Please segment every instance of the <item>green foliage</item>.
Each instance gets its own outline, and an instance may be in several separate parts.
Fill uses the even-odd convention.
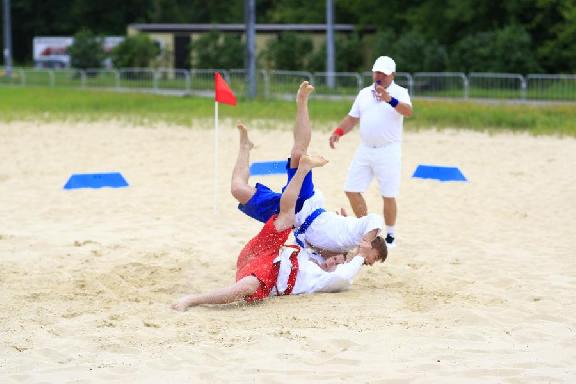
[[[308,67],[309,58],[313,48],[312,39],[293,32],[286,32],[278,35],[277,39],[270,40],[267,46],[267,51],[264,52],[263,59],[268,63],[268,67],[285,70],[302,70]]]
[[[335,56],[336,64],[336,71],[343,72],[362,72],[366,70],[363,60],[363,44],[359,36],[356,33],[350,36],[338,35],[335,36],[335,48],[336,52]],[[324,51],[326,48],[326,44],[324,44]]]
[[[150,21],[160,23],[243,23],[244,0],[218,0],[214,1],[198,0],[143,0],[151,5],[143,10]]]
[[[438,72],[446,70],[448,63],[448,56],[444,47],[435,40],[426,38],[425,36],[415,31],[408,32],[397,36],[390,31],[384,31],[379,33],[375,46],[374,57],[385,55],[391,56],[397,62],[397,72],[413,72],[436,71]]]
[[[338,35],[335,36],[335,64],[337,72],[362,72],[368,70],[363,62],[363,44],[358,35],[356,34],[350,36]],[[324,42],[321,47],[311,57],[307,69],[311,71],[323,72],[326,71],[326,43]]]
[[[493,31],[480,33],[465,37],[457,43],[451,53],[451,62],[454,70],[469,72],[498,72],[531,73],[540,71],[540,67],[536,61],[530,37],[523,27],[514,25]]]
[[[569,73],[576,73],[576,0],[560,2],[558,18],[560,21],[550,26],[551,37],[541,45],[538,51],[538,55],[542,63],[548,70]]]
[[[406,22],[407,17],[411,14],[414,4],[422,2],[413,0],[399,1],[365,0],[334,0],[335,12],[335,19],[337,23],[346,23],[355,25],[361,27],[370,26],[379,30],[384,30],[388,29],[400,32],[408,26]],[[324,18],[319,22],[325,22]],[[324,4],[324,1],[319,2]]]
[[[510,36],[506,37],[506,32],[501,32],[504,47],[514,46],[495,67],[504,72],[518,72],[542,70],[548,73],[576,73],[576,4],[574,0],[501,0],[497,2],[482,0],[412,0],[384,2],[380,0],[334,0],[336,23],[348,23],[359,27],[370,26],[379,31],[389,30],[394,34],[394,46],[407,46],[409,52],[404,60],[402,51],[393,55],[403,61],[399,66],[403,71],[418,63],[413,54],[422,44],[422,35],[427,44],[423,51],[425,60],[418,70],[440,70],[445,60],[444,49],[449,53],[451,70],[468,71],[475,62],[469,63],[470,52],[462,46],[464,39],[474,45],[475,51],[482,53],[481,42],[488,40],[481,34],[509,30]],[[31,42],[34,36],[72,36],[82,26],[102,36],[124,35],[129,23],[244,23],[244,0],[122,0],[75,0],[71,1],[53,0],[13,0],[11,4],[14,59],[19,64],[30,62],[32,57]],[[293,0],[256,0],[257,23],[325,23],[325,1]],[[369,61],[385,52],[392,52],[388,45],[365,45],[364,60]],[[286,56],[278,51],[267,55],[268,65],[274,56]],[[526,34],[531,42],[529,52],[525,50]],[[527,57],[528,63],[521,63],[520,57]],[[350,69],[350,63],[344,63],[341,67]],[[479,59],[486,60],[481,53]]]
[[[498,71],[503,72],[509,71],[517,73],[532,73],[541,71],[541,66],[536,62],[535,51],[531,39],[525,28],[519,25],[509,25],[496,31],[495,42],[495,51],[500,55],[500,59]]]
[[[150,66],[152,60],[158,56],[160,52],[160,47],[145,34],[139,34],[134,36],[129,36],[119,45],[113,48],[111,55],[112,57],[113,65],[117,68],[127,68],[131,67],[144,68]]]
[[[191,44],[191,48],[192,66],[199,68],[222,68],[226,69],[237,68],[244,68],[245,58],[245,45],[242,40],[240,34],[223,34],[216,31],[212,31],[203,35]]]
[[[325,0],[316,1],[304,0],[276,0],[268,5],[268,10],[265,16],[269,23],[293,23],[297,24],[306,23],[325,23]]]
[[[74,42],[68,51],[71,57],[71,67],[82,69],[91,68],[98,68],[102,66],[102,62],[105,57],[105,53],[102,47],[102,39],[93,34],[89,29],[83,29],[74,36]]]

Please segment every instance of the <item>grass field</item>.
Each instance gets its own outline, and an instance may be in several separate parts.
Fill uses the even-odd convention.
[[[193,97],[170,97],[147,94],[106,92],[107,91],[38,88],[0,87],[0,121],[45,119],[53,121],[65,119],[86,120],[116,119],[133,121],[137,123],[159,122],[188,125],[193,118],[212,118],[215,104],[211,98]],[[574,104],[532,104],[482,103],[455,101],[415,99],[414,104],[415,116],[405,120],[405,129],[454,128],[488,131],[518,131],[540,134],[576,136],[576,109]],[[221,106],[220,116],[224,118],[241,119],[270,119],[291,121],[294,117],[294,106],[292,102],[276,100],[259,100],[249,101],[240,99],[237,107]],[[310,107],[313,120],[335,125],[346,115],[351,105],[351,100],[332,101],[313,99]]]

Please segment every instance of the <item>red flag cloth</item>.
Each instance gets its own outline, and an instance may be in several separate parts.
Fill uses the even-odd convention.
[[[234,94],[228,85],[219,72],[215,72],[214,79],[215,77],[215,101],[221,103],[232,105],[236,105],[237,102]]]

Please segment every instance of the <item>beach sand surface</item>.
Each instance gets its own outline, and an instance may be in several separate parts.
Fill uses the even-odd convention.
[[[490,134],[458,130],[405,132],[402,179],[397,229],[398,247],[390,251],[388,262],[362,269],[351,290],[341,293],[275,298],[257,305],[201,306],[180,314],[169,307],[182,294],[206,291],[234,282],[236,257],[246,241],[256,234],[261,225],[239,212],[229,192],[229,179],[238,148],[238,134],[231,120],[221,120],[216,163],[211,120],[195,120],[191,127],[152,125],[141,127],[118,121],[86,122],[11,122],[0,126],[0,383],[463,383],[565,383],[576,382],[576,139],[506,133]],[[315,172],[315,183],[324,193],[328,210],[349,206],[342,190],[348,165],[359,142],[357,131],[345,136],[335,151],[327,146],[329,127],[315,125],[311,153],[323,154],[331,163]],[[289,155],[292,124],[247,120],[253,142],[252,161],[281,160]],[[130,184],[128,188],[63,190],[70,174],[120,171]],[[470,182],[448,183],[410,178],[417,164],[458,166]],[[365,196],[370,212],[381,213],[382,205],[375,182]],[[278,190],[284,183],[284,175],[252,177]]]

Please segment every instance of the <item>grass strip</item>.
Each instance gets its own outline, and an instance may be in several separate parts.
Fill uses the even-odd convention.
[[[0,121],[31,120],[45,120],[49,121],[68,120],[90,121],[111,119],[132,121],[136,123],[161,122],[187,126],[193,118],[212,118],[214,113],[214,103],[212,98],[200,97],[171,97],[140,93],[124,93],[96,90],[6,87],[0,87]],[[406,129],[453,128],[495,132],[500,131],[515,131],[549,135],[576,136],[576,108],[574,104],[522,104],[518,103],[435,100],[415,99],[414,103],[414,116],[405,120]],[[255,119],[293,121],[295,112],[294,102],[279,100],[240,100],[237,107],[221,105],[220,116],[226,118],[250,120]],[[333,101],[313,98],[309,104],[313,120],[335,126],[348,113],[353,99]]]

